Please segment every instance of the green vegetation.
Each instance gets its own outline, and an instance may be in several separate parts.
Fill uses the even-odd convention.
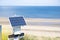
[[[24,38],[19,39],[21,40],[38,40],[36,36],[26,35],[25,34]]]
[[[60,40],[60,37],[39,37],[39,40]]]
[[[22,40],[60,40],[60,37],[50,38],[52,37],[40,37],[29,35],[25,35],[24,38],[19,39]]]
[[[25,35],[24,38],[19,39],[22,40],[60,40],[60,37],[54,37],[56,38],[50,37],[43,37],[45,36],[39,37],[31,35]],[[8,37],[6,35],[2,35],[2,40],[8,40]]]

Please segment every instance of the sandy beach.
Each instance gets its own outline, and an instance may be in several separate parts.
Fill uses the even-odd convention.
[[[25,33],[25,34],[32,35],[39,37],[43,36],[46,37],[60,37],[60,19],[47,19],[35,18],[24,18],[26,22],[26,25],[25,26],[21,26],[21,31]],[[2,35],[7,35],[7,36],[13,33],[12,27],[10,23],[8,18],[4,19],[6,18],[1,18],[0,23],[2,26]],[[4,36],[3,37],[4,39]]]
[[[47,19],[35,18],[27,18],[29,19],[25,19],[25,20],[27,24],[27,26],[22,27],[22,31],[27,34],[36,35],[34,36],[39,36],[52,37],[60,37],[60,19]]]

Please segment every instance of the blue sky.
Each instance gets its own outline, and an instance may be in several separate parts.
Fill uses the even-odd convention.
[[[60,0],[0,0],[0,5],[5,6],[60,6]]]

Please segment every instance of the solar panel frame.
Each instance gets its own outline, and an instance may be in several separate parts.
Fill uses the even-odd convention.
[[[25,21],[23,17],[9,17],[9,19],[11,23],[12,26],[21,26],[26,25]]]

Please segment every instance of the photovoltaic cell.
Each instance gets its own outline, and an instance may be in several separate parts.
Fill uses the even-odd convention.
[[[9,19],[10,21],[12,26],[19,26],[26,25],[25,21],[23,17],[10,17]]]

